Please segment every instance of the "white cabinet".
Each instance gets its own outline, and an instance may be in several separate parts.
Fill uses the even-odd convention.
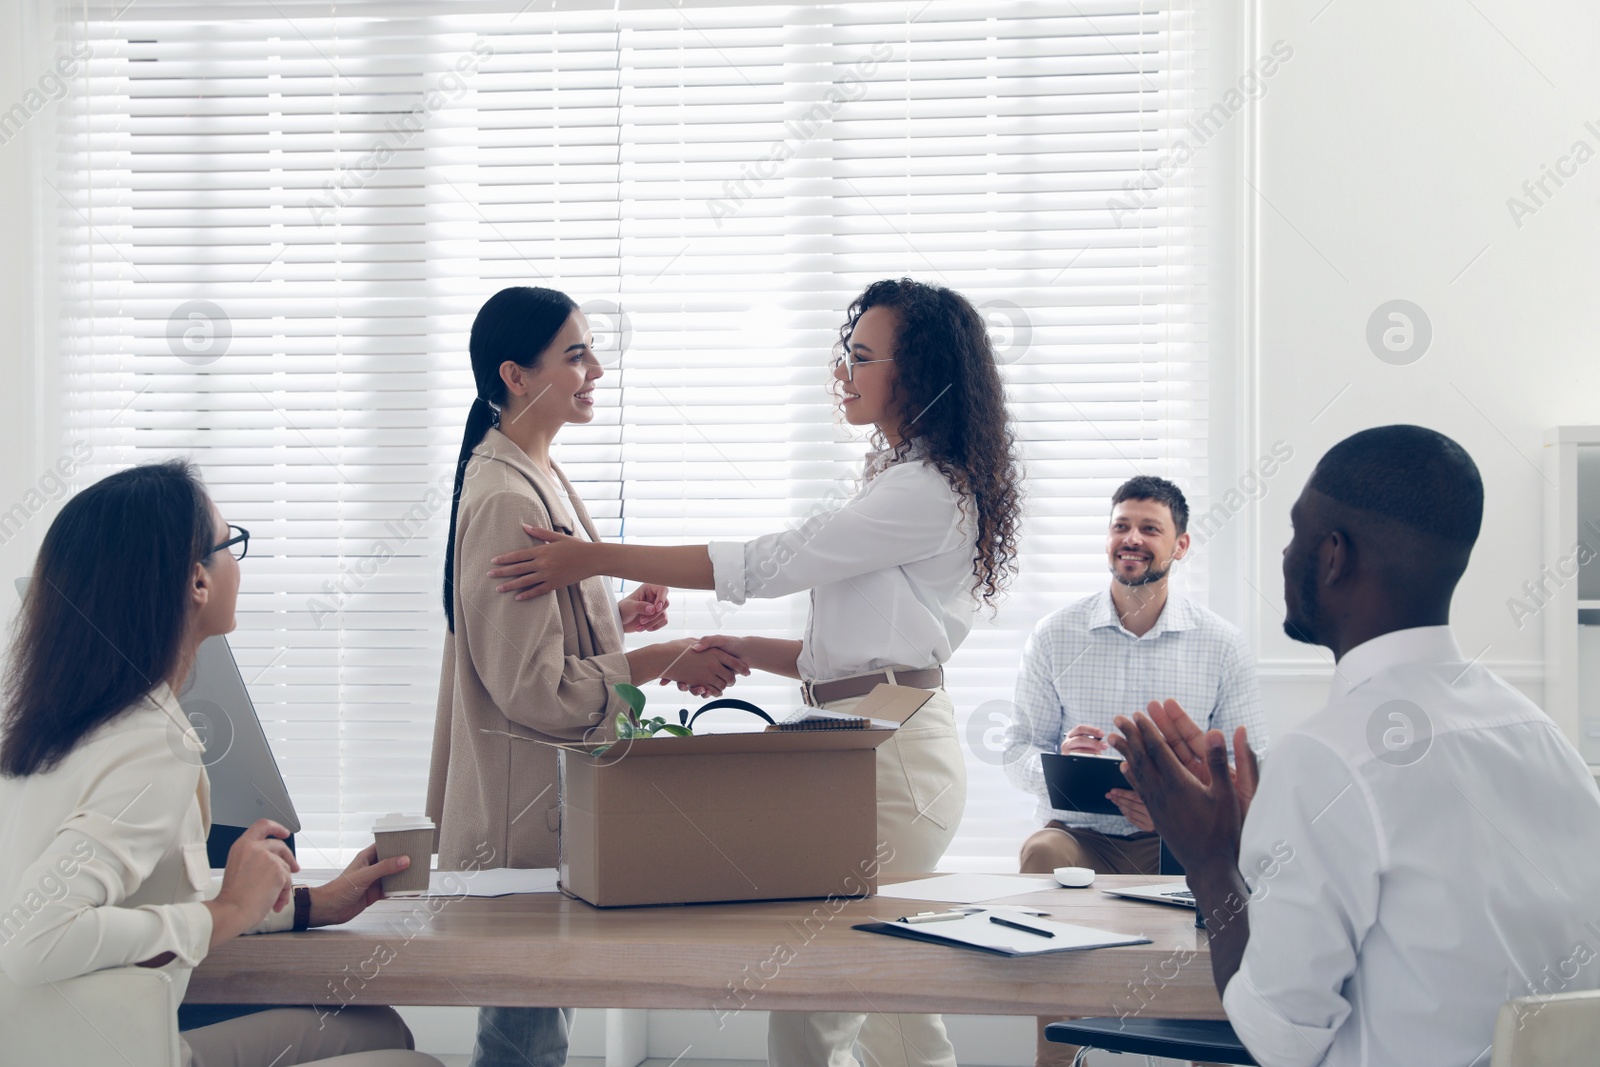
[[[1546,431],[1543,466],[1546,481],[1543,542],[1545,566],[1538,578],[1524,585],[1522,603],[1542,616],[1544,639],[1544,708],[1579,749],[1591,766],[1600,766],[1600,426],[1568,426]]]

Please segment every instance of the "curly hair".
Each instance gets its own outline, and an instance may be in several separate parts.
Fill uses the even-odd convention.
[[[984,319],[966,298],[947,288],[903,278],[882,280],[869,285],[851,304],[840,334],[835,358],[843,358],[860,316],[874,306],[892,309],[898,318],[894,351],[897,372],[890,402],[898,416],[900,440],[892,455],[898,461],[920,444],[928,459],[960,493],[964,512],[970,502],[975,512],[977,529],[973,593],[991,608],[1016,570],[1022,506],[1021,479],[1014,435],[1003,386]],[[871,437],[876,448],[888,447],[879,429]]]

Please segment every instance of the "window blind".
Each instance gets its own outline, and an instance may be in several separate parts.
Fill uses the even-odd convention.
[[[607,364],[594,423],[563,430],[557,452],[608,537],[649,544],[739,538],[794,524],[850,490],[865,449],[836,418],[824,391],[830,350],[849,301],[872,279],[908,275],[961,290],[990,317],[1028,470],[1022,575],[997,615],[985,615],[947,670],[972,770],[967,815],[946,867],[1008,866],[1031,822],[1031,803],[1004,780],[997,741],[1022,643],[1040,617],[1107,583],[1102,544],[1111,489],[1136,471],[1174,477],[1203,508],[1207,429],[1202,170],[1161,165],[1204,81],[1203,14],[1182,3],[871,2],[842,4],[596,3],[147,0],[131,7],[74,1],[60,10],[61,37],[93,51],[63,108],[58,154],[65,432],[94,448],[83,478],[178,453],[196,460],[226,518],[253,531],[233,645],[305,825],[302,842],[331,855],[361,846],[375,814],[422,806],[443,629],[439,592],[451,472],[472,387],[465,340],[478,305],[504,285],[545,284],[567,291],[588,310]],[[672,627],[632,642],[713,631],[798,636],[804,598],[718,607],[706,593],[673,592]],[[763,705],[794,705],[793,683],[752,675],[736,692]],[[654,706],[676,709],[678,692],[651,689]]]

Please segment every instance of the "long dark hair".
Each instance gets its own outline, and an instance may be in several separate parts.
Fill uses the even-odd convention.
[[[486,301],[476,316],[470,335],[469,352],[477,393],[469,411],[455,473],[450,523],[443,577],[443,606],[450,632],[454,632],[453,569],[458,510],[466,471],[473,450],[498,422],[498,408],[506,403],[507,391],[499,369],[508,360],[530,370],[537,365],[541,353],[549,346],[578,305],[567,294],[548,288],[519,286],[503,289]]]
[[[207,563],[216,535],[208,497],[193,467],[180,460],[122,470],[81,491],[64,506],[44,537],[16,626],[5,681],[4,737],[0,744],[0,775],[21,777],[52,770],[91,732],[121,714],[178,669],[186,627],[190,576],[195,562]]]
[[[892,308],[899,317],[894,349],[896,375],[891,402],[899,417],[901,442],[895,453],[899,459],[920,443],[928,458],[974,508],[977,528],[973,592],[991,607],[1016,569],[1021,513],[1020,473],[1014,435],[990,338],[983,317],[966,298],[947,288],[903,278],[874,282],[850,305],[836,354],[843,357],[860,316],[872,307]],[[876,430],[873,443],[880,448],[887,444]]]

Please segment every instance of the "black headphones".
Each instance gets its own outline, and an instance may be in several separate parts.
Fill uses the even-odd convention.
[[[762,709],[752,703],[734,698],[721,698],[709,702],[691,714],[687,709],[680,709],[679,714],[680,725],[692,728],[692,724],[698,717],[706,712],[722,709],[732,709],[750,713],[760,718],[770,725],[775,724],[775,720]]]

